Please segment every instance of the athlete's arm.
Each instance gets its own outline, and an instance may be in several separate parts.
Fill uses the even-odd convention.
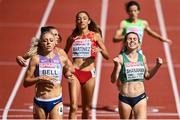
[[[101,35],[98,33],[95,34],[95,39],[97,42],[100,49],[99,50],[104,58],[107,60],[109,59],[109,54],[103,42]],[[94,49],[95,49],[95,48],[94,47]]]
[[[118,81],[119,73],[121,69],[121,65],[123,61],[121,60],[123,60],[121,55],[118,56],[113,59],[114,66],[113,70],[111,74],[111,82],[114,83],[117,81]]]
[[[149,80],[150,79],[156,74],[160,67],[163,63],[163,62],[162,58],[156,58],[156,64],[153,68],[149,69],[148,70],[147,62],[145,56],[143,56],[144,63],[145,67],[145,76],[144,74],[145,79]]]
[[[122,21],[117,29],[113,38],[113,42],[119,42],[123,40],[124,39],[124,35],[122,34],[123,32],[124,26],[124,22]]]
[[[16,59],[16,61],[20,66],[25,67],[27,66],[27,60],[22,56],[17,56]]]
[[[71,36],[68,37],[65,47],[64,48],[64,50],[67,54],[68,53],[72,45],[73,41]]]
[[[143,23],[145,27],[145,31],[150,35],[155,38],[163,42],[167,42],[167,43],[171,44],[172,42],[170,39],[162,37],[162,36],[151,29],[147,21],[144,20]]]

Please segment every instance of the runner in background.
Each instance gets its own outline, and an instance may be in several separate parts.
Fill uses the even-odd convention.
[[[127,1],[125,8],[126,6],[126,11],[129,16],[129,18],[122,20],[118,28],[117,29],[113,38],[113,42],[119,42],[123,40],[125,36],[126,33],[130,32],[134,32],[138,33],[138,34],[140,38],[140,42],[142,46],[143,38],[144,31],[145,31],[151,36],[163,42],[166,42],[170,44],[173,42],[171,40],[163,37],[151,29],[148,22],[145,20],[139,18],[138,16],[140,12],[140,4],[138,2],[134,1],[129,1],[128,3]],[[141,49],[141,45],[140,48],[138,49]]]
[[[119,114],[121,119],[128,119],[133,118],[131,114],[133,110],[135,120],[136,119],[146,119],[147,117],[147,102],[146,91],[144,85],[144,79],[148,79],[148,80],[154,76],[162,64],[163,62],[161,58],[157,58],[156,60],[156,64],[153,68],[149,69],[147,65],[146,58],[143,54],[140,54],[137,50],[140,44],[140,38],[137,33],[133,32],[130,32],[125,35],[124,42],[124,51],[116,57],[113,60],[114,64],[114,68],[112,73],[111,76],[111,82],[114,83],[116,82],[119,90],[119,108]]]

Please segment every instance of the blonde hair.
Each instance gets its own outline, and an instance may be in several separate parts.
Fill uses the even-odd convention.
[[[39,39],[35,37],[33,37],[31,41],[31,46],[27,53],[26,52],[25,57],[30,58],[34,55],[37,54],[38,50],[38,47],[40,39]]]
[[[25,53],[24,57],[27,58],[27,59],[32,57],[32,56],[37,54],[38,52],[39,43],[42,38],[43,35],[48,32],[52,34],[54,37],[54,34],[49,30],[53,29],[57,29],[55,27],[51,26],[47,26],[45,27],[41,27],[41,33],[40,38],[33,37],[31,41],[31,46],[28,51],[28,52]],[[59,38],[61,42],[61,39],[62,39],[60,35],[59,36],[60,38]]]

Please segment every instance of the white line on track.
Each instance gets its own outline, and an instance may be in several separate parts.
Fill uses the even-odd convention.
[[[96,108],[98,97],[99,89],[100,77],[101,73],[102,57],[100,53],[98,53],[97,57],[97,61],[96,66],[97,64],[96,69],[96,82],[93,96],[92,105],[93,108]],[[107,18],[108,6],[108,0],[102,0],[102,6],[101,13],[100,26],[102,31],[102,35],[105,41],[106,22]],[[96,109],[92,109],[92,119],[95,120],[96,118]]]
[[[23,67],[25,68],[22,68],[17,80],[16,81],[15,85],[8,100],[6,104],[5,109],[3,113],[3,117],[2,115],[3,120],[6,120],[7,118],[8,112],[10,108],[15,97],[20,85],[21,85],[21,83],[23,79],[25,73],[27,69],[27,67]],[[38,29],[36,33],[36,37],[38,37],[40,34],[40,28],[46,24],[47,20],[52,9],[54,5],[55,1],[56,0],[49,0],[47,7],[45,11],[42,20],[41,18],[41,22]]]
[[[169,69],[167,70],[169,70],[170,78],[171,82],[174,95],[175,99],[176,107],[179,118],[180,118],[180,100],[178,90],[176,79],[175,73],[173,68],[173,64],[170,50],[169,45],[166,43],[162,44],[164,45],[164,47],[166,58],[168,62],[167,63]],[[158,18],[158,19],[160,26],[161,33],[163,37],[167,38],[167,34],[164,20],[162,9],[161,5],[161,1],[159,0],[153,0],[155,1],[155,5]]]

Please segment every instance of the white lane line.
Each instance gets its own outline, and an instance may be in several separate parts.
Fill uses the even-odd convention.
[[[5,109],[3,113],[3,120],[6,120],[7,118],[8,112],[11,106],[14,99],[19,88],[19,86],[20,86],[24,76],[27,69],[27,67],[23,67],[25,68],[22,68],[17,80],[16,81],[15,85],[8,100],[6,104]],[[45,11],[42,20],[41,18],[41,22],[38,29],[36,33],[36,37],[40,36],[40,28],[46,24],[48,17],[54,5],[55,1],[56,0],[49,0],[47,7]]]
[[[167,43],[163,43],[166,57],[167,61],[167,64],[169,69],[167,70],[169,70],[170,78],[171,82],[174,95],[175,99],[176,107],[179,118],[180,118],[180,100],[178,90],[176,79],[175,73],[173,67],[174,69],[173,64],[171,54],[169,46]],[[155,0],[155,5],[158,18],[158,19],[160,26],[161,33],[163,37],[167,38],[167,34],[164,20],[162,9],[161,5],[161,1],[159,0]]]
[[[100,79],[101,73],[102,57],[102,56],[99,52],[97,56],[96,69],[96,82],[93,96],[92,105],[93,108],[96,108],[98,98],[99,88]],[[104,39],[105,42],[105,38],[106,24],[107,17],[108,7],[108,0],[102,0],[102,6],[101,13],[100,26],[102,31],[102,35]],[[96,118],[96,109],[92,109],[92,119],[95,120]]]

